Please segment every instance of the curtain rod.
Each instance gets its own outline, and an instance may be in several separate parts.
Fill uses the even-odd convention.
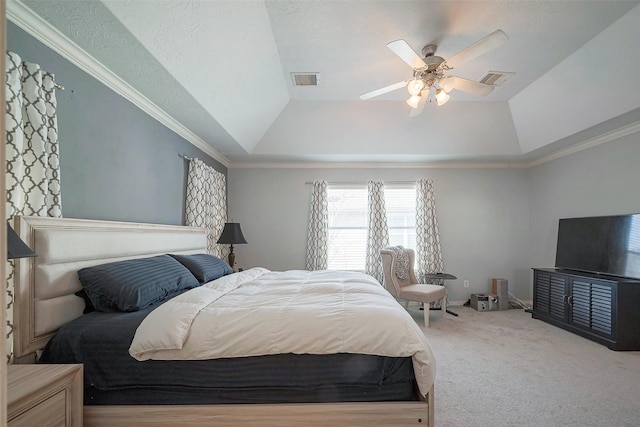
[[[346,182],[327,182],[327,185],[366,185],[369,183],[364,181],[360,182],[355,181],[349,182],[344,181]],[[384,185],[385,184],[398,184],[402,185],[411,184],[415,184],[417,180],[413,180],[415,181],[382,181]],[[311,185],[314,183],[312,182],[308,181],[304,183],[307,185]]]
[[[55,88],[60,90],[63,91],[65,90],[65,87],[62,85],[56,82],[54,82],[54,86]]]
[[[192,158],[191,158],[183,154],[178,154],[178,157],[180,157],[190,161],[194,159]]]

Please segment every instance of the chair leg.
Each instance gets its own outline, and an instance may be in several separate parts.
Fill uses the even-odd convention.
[[[424,321],[425,327],[429,328],[429,316],[430,308],[429,310],[430,305],[429,303],[425,303],[423,304],[424,308]]]
[[[446,311],[447,305],[447,300],[446,293],[441,300],[441,314],[444,319]]]

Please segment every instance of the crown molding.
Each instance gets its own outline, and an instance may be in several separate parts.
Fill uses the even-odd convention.
[[[474,169],[485,168],[492,169],[509,168],[511,169],[528,167],[524,162],[496,162],[488,163],[471,161],[467,163],[461,162],[415,162],[409,163],[397,162],[393,163],[373,162],[319,162],[283,163],[275,162],[253,163],[249,162],[241,163],[231,163],[228,169],[337,169]]]
[[[229,169],[266,169],[270,168],[285,169],[362,169],[409,168],[434,169],[529,169],[560,158],[575,154],[581,151],[631,135],[640,131],[640,120],[578,143],[566,148],[557,150],[547,155],[541,156],[531,161],[489,162],[450,162],[442,161],[405,163],[347,162],[343,163],[337,162],[312,162],[284,163],[274,162],[254,163],[248,162],[230,164]]]
[[[619,128],[602,134],[566,148],[558,150],[548,155],[541,157],[526,164],[527,168],[535,167],[553,160],[568,156],[587,149],[636,133],[640,131],[640,122],[635,122]]]
[[[83,49],[36,14],[19,0],[8,0],[6,4],[6,15],[9,20],[75,65],[132,103],[162,124],[228,168],[231,161],[224,156],[158,106],[135,89]]]

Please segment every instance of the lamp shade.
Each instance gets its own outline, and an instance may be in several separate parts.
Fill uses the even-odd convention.
[[[244,237],[239,223],[225,223],[223,230],[217,242],[219,244],[243,244],[247,243]]]
[[[414,78],[408,82],[407,86],[409,94],[413,96],[419,96],[421,92],[424,88],[425,86],[424,82],[420,79],[418,79]]]
[[[449,101],[450,97],[443,89],[437,89],[435,93],[435,95],[437,106],[441,106],[445,104]]]
[[[417,95],[413,95],[405,102],[412,108],[416,109],[421,99],[421,96]]]
[[[7,221],[7,259],[14,259],[28,257],[33,257],[37,256],[20,238]]]

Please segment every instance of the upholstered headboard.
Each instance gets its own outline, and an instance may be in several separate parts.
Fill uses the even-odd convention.
[[[106,221],[37,217],[15,217],[14,228],[18,234],[36,253],[38,257],[16,259],[14,321],[14,353],[17,363],[32,360],[36,350],[42,349],[54,332],[63,324],[83,314],[84,304],[83,299],[73,294],[82,288],[76,273],[79,269],[97,264],[169,253],[180,254],[206,253],[206,235],[204,229],[192,227]]]

